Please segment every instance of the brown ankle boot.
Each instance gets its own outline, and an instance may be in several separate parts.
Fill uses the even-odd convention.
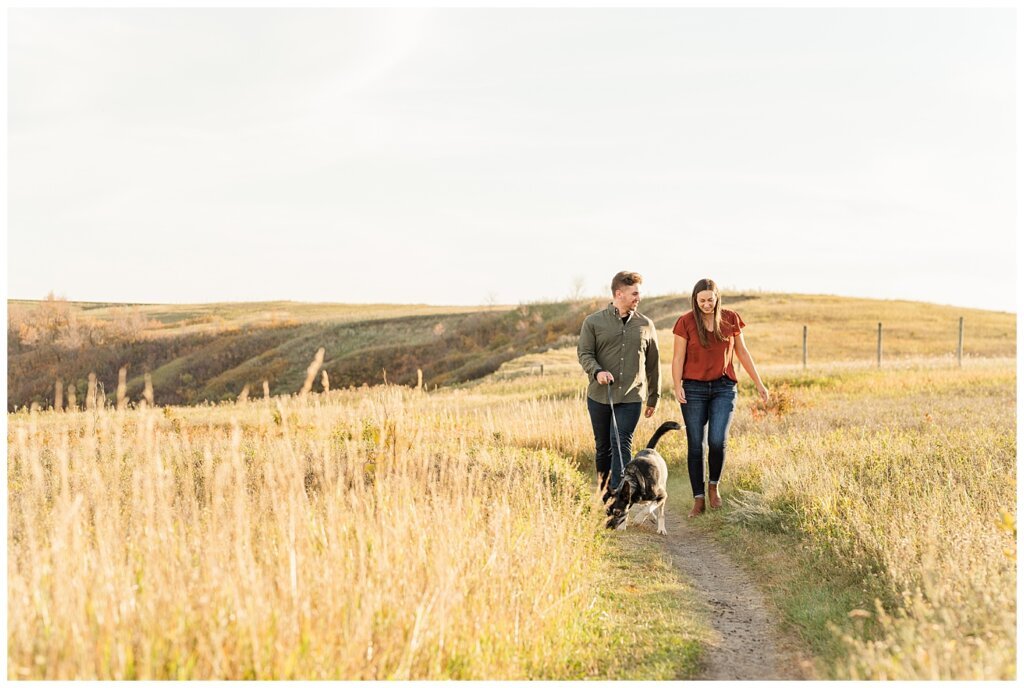
[[[711,509],[719,509],[722,505],[722,501],[718,489],[718,485],[714,484],[710,484],[708,491],[708,503]]]

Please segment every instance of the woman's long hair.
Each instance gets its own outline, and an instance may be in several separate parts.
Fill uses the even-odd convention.
[[[703,313],[698,305],[697,296],[701,291],[712,291],[715,296],[714,321],[714,334],[717,341],[725,341],[726,337],[722,336],[721,325],[721,295],[717,285],[711,278],[705,278],[697,281],[693,289],[691,297],[691,305],[695,318],[697,331],[702,347],[709,347],[708,332],[704,323]]]

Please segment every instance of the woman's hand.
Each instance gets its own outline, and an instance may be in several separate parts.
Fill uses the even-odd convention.
[[[597,382],[602,385],[610,384],[614,382],[614,378],[610,372],[604,371],[599,371],[595,377]]]
[[[677,402],[681,404],[685,404],[687,403],[685,395],[685,392],[682,387],[681,383],[675,386],[675,394]]]
[[[758,382],[757,391],[763,403],[767,403],[769,399],[769,392],[765,386],[761,383]]]

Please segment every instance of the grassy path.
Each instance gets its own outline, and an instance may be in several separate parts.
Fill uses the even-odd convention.
[[[710,637],[702,642],[702,678],[783,678],[816,675],[822,678],[1008,679],[1014,677],[1016,522],[1014,499],[1016,471],[1014,369],[1012,360],[974,361],[962,370],[923,365],[887,370],[832,370],[822,374],[777,375],[772,381],[782,403],[768,415],[752,413],[748,388],[741,400],[733,428],[724,492],[725,508],[691,521],[685,518],[690,506],[682,437],[666,438],[663,453],[669,461],[669,536],[661,543],[693,594],[705,604]]]
[[[749,561],[730,550],[730,543],[711,530],[722,523],[722,511],[711,512],[697,521],[686,517],[691,505],[686,466],[675,461],[669,465],[669,499],[666,515],[667,536],[656,535],[653,521],[628,527],[625,531],[607,531],[606,567],[599,586],[604,592],[599,601],[601,622],[594,636],[618,649],[614,658],[596,662],[600,670],[587,672],[586,677],[634,680],[793,680],[818,678],[810,648],[784,626],[783,613],[765,594]]]
[[[711,634],[698,678],[705,680],[785,680],[814,678],[811,665],[789,639],[783,637],[779,629],[778,615],[765,599],[752,577],[742,568],[710,537],[685,516],[679,509],[668,515],[669,536],[665,546],[675,564],[709,607]]]
[[[653,587],[655,574],[664,578],[667,573],[650,567],[659,552],[670,567],[677,599],[669,608],[688,617],[686,625],[691,635],[686,661],[677,661],[675,665],[686,669],[685,674],[674,677],[701,680],[788,680],[817,678],[806,644],[783,629],[780,612],[768,601],[752,573],[709,532],[703,520],[699,523],[685,517],[690,506],[684,466],[670,465],[669,502],[666,518],[668,537],[656,536],[650,522],[614,534],[617,539],[610,554],[621,559],[620,565],[635,582],[631,589]],[[652,611],[650,601],[656,599],[659,609],[668,602],[664,596],[657,598],[647,594],[635,596],[635,616],[642,617]],[[630,678],[639,670],[635,668],[624,672]],[[665,623],[666,629],[671,630],[672,623]],[[717,514],[707,517],[717,520]]]

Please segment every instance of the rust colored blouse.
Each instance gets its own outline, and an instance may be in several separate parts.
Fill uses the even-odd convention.
[[[735,347],[735,337],[739,335],[745,323],[736,311],[721,309],[721,329],[726,341],[718,341],[712,333],[708,333],[708,348],[701,346],[694,313],[691,309],[677,320],[673,329],[673,333],[686,339],[686,355],[683,372],[683,380],[714,381],[725,375],[735,382],[737,378],[733,365],[733,355]]]

